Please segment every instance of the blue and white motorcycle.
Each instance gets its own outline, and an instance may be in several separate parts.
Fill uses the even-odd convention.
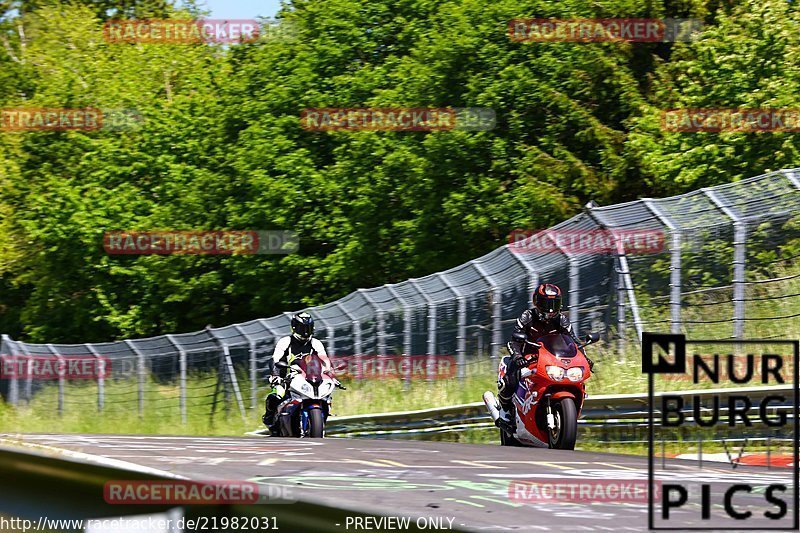
[[[288,398],[279,405],[275,425],[277,436],[288,437],[323,438],[325,434],[325,427],[330,411],[333,393],[338,388],[344,390],[346,389],[336,378],[324,371],[324,363],[315,353],[296,355],[289,364],[285,385],[288,389]]]

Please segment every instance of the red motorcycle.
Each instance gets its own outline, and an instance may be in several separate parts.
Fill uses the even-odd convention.
[[[574,450],[577,434],[577,423],[585,397],[585,382],[591,375],[590,365],[585,355],[584,347],[598,340],[599,334],[588,334],[581,344],[576,344],[570,336],[563,334],[547,334],[533,343],[520,335],[519,340],[526,343],[525,355],[527,364],[521,369],[519,384],[513,396],[514,412],[512,416],[516,422],[516,431],[512,435],[500,429],[501,446],[528,446]],[[482,396],[492,419],[496,422],[500,416],[499,406],[492,392],[488,391]],[[511,358],[506,356],[500,363],[498,379],[503,379]]]

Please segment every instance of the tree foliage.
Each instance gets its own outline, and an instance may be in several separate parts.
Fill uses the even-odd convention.
[[[0,330],[32,341],[95,341],[220,325],[329,301],[353,290],[446,269],[503,245],[510,230],[546,228],[578,212],[588,199],[604,204],[685,191],[796,164],[795,134],[692,134],[663,132],[660,111],[672,107],[797,107],[797,13],[789,2],[747,0],[735,6],[710,1],[656,2],[563,0],[294,0],[280,12],[289,36],[233,46],[106,43],[102,26],[108,18],[189,17],[163,1],[120,2],[0,2],[0,106],[81,107],[134,110],[145,119],[135,127],[116,131],[0,132]],[[300,233],[300,252],[283,256],[108,256],[102,248],[102,233],[118,229],[289,229]],[[664,17],[704,19],[706,26],[698,40],[687,43],[517,43],[507,37],[510,18],[565,18]],[[299,114],[307,107],[401,107],[482,107],[494,109],[498,123],[492,131],[390,132],[313,132],[302,129]]]

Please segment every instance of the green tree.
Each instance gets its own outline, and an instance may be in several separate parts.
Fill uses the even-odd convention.
[[[677,46],[669,62],[663,63],[654,75],[653,90],[644,113],[631,121],[633,131],[628,147],[641,168],[644,180],[655,195],[668,195],[740,179],[770,171],[800,165],[796,133],[780,132],[665,132],[662,111],[673,109],[719,108],[724,109],[798,109],[800,105],[800,37],[796,31],[800,18],[794,4],[778,0],[753,1],[748,0],[735,7],[730,14],[722,13],[717,16],[717,24],[708,26],[698,40]]]

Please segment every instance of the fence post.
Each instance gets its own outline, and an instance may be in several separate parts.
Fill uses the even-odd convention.
[[[247,422],[247,417],[241,393],[235,373],[234,367],[230,353],[230,347],[224,340],[216,336],[213,330],[208,326],[206,330],[218,346],[222,347],[225,367],[233,388],[235,400],[236,400],[243,421]]]
[[[65,359],[55,350],[52,344],[46,344],[46,346],[51,353],[58,361],[58,410],[59,416],[63,416],[64,408],[65,380],[65,375],[68,370]],[[29,397],[28,401],[30,401]]]
[[[283,336],[280,331],[276,331],[269,323],[267,319],[258,319],[259,323],[267,330],[269,331],[273,338],[273,342],[272,346],[273,352],[279,338]],[[268,354],[268,363],[271,371],[272,369],[272,361],[271,354]],[[284,313],[285,316],[288,313]]]
[[[800,189],[800,177],[798,177],[797,172],[798,169],[790,169],[781,171],[789,180],[794,186]]]
[[[378,354],[383,355],[387,355],[387,347],[385,333],[385,314],[383,310],[378,310],[376,313],[377,341],[377,350]]]
[[[363,350],[361,324],[359,320],[353,319],[353,336],[354,338],[353,347],[357,370],[356,376],[359,379],[363,378]]]
[[[384,286],[401,304],[403,308],[403,356],[406,360],[406,371],[404,374],[404,385],[407,389],[411,381],[412,366],[410,361],[412,348],[412,310],[404,298],[396,291],[392,285],[388,284]]]
[[[379,308],[377,304],[372,297],[369,292],[363,289],[358,289],[358,291],[372,307],[376,320],[376,343],[377,355],[386,355],[387,349],[385,333],[385,314],[383,310]]]
[[[456,296],[457,304],[457,346],[456,350],[457,360],[457,374],[459,378],[465,377],[466,363],[466,334],[467,306],[466,295],[452,282],[446,274],[440,274],[439,277]]]
[[[33,364],[32,356],[24,343],[21,342],[16,344],[25,356],[26,358],[26,366],[25,389],[25,396],[26,402],[30,403],[32,395],[32,379],[33,381],[32,362]]]
[[[403,354],[406,359],[407,364],[406,365],[407,371],[404,376],[404,381],[407,388],[410,384],[412,371],[411,356],[412,358],[412,324],[413,318],[412,311],[410,307],[405,306],[403,313],[404,327],[403,350]]]
[[[430,369],[433,359],[437,354],[436,344],[437,340],[437,307],[435,303],[430,303],[428,309],[428,340],[426,352],[428,356],[428,360],[426,366],[426,378],[430,378]]]
[[[9,380],[8,402],[12,405],[17,405],[19,397],[18,380],[16,368]],[[13,341],[10,336],[3,334],[0,338],[0,352],[2,352],[2,347],[8,347],[9,354],[17,369],[16,360],[16,355],[11,352],[11,346],[13,343],[17,347],[15,351],[19,351],[16,341]]]
[[[580,326],[580,266],[577,260],[574,256],[569,256],[569,278],[570,282],[569,295],[569,300],[571,320],[575,334],[578,335]]]
[[[436,340],[437,314],[436,303],[432,300],[428,294],[420,289],[417,279],[410,279],[409,281],[415,288],[419,294],[423,296],[427,303],[428,335],[426,351],[428,355],[435,355],[436,349]]]
[[[535,263],[531,260],[523,260],[520,256],[523,252],[513,252],[509,244],[505,245],[509,252],[528,273],[529,277],[528,290],[530,295],[528,298],[528,306],[532,306],[532,296],[539,284],[539,273],[536,268]],[[524,255],[530,255],[529,253]]]
[[[733,280],[734,290],[734,336],[738,339],[744,338],[745,313],[745,290],[746,274],[745,270],[747,231],[746,224],[741,222],[734,223],[734,276]]]
[[[251,392],[250,396],[251,402],[251,410],[256,409],[257,405],[257,369],[256,346],[256,341],[251,338],[237,323],[232,326],[248,341],[249,360],[250,384]]]
[[[622,272],[622,266],[619,257],[616,257],[614,261],[615,265],[616,280],[615,282],[616,290],[617,312],[617,347],[618,357],[622,358],[623,353],[625,352],[626,342],[625,336],[626,322],[625,293],[625,283]]]
[[[723,202],[715,190],[707,188],[701,189],[717,208],[733,221],[734,233],[733,244],[734,248],[733,263],[733,292],[734,314],[733,318],[734,324],[733,336],[737,339],[742,339],[744,335],[745,303],[745,271],[747,231],[746,224],[733,209]]]
[[[618,356],[622,355],[624,348],[624,341],[625,313],[624,300],[626,295],[630,306],[638,341],[641,343],[643,326],[640,316],[638,303],[635,293],[623,241],[618,234],[613,234],[616,247],[617,278],[618,330]],[[612,228],[602,219],[602,215],[595,211],[597,205],[593,202],[588,202],[584,208],[584,212],[600,227],[607,230]]]
[[[355,365],[355,373],[354,378],[359,380],[363,378],[364,365],[363,364],[363,350],[361,324],[360,320],[358,319],[337,301],[332,304],[339,308],[346,317],[350,319],[353,329],[353,353]]]
[[[492,357],[499,357],[500,353],[500,349],[503,344],[502,331],[502,289],[498,286],[494,286],[492,293],[492,305],[493,309],[492,316],[492,336],[490,352]]]
[[[569,296],[569,301],[570,321],[577,336],[579,332],[580,312],[580,267],[576,256],[568,252],[559,244],[556,238],[551,235],[552,229],[547,229],[545,233],[566,258],[568,262]]]
[[[490,357],[499,357],[499,351],[502,344],[502,291],[499,285],[493,277],[487,272],[485,268],[480,262],[476,261],[473,264],[482,277],[491,285],[491,307],[492,335],[490,350]]]
[[[246,336],[248,338],[249,346],[250,367],[251,407],[252,410],[256,410],[258,403],[258,392],[257,369],[257,352],[256,348],[257,344],[256,341],[250,339]]]
[[[539,272],[536,268],[535,263],[531,260],[523,260],[520,256],[523,252],[516,252],[512,251],[511,247],[508,243],[506,246],[510,253],[528,273],[529,277],[528,286],[527,307],[532,307],[532,297],[540,282]]]
[[[622,240],[617,240],[617,250],[620,269],[620,279],[622,283],[624,292],[627,297],[628,303],[631,309],[635,330],[637,335],[637,339],[641,344],[643,327],[640,316],[638,304],[635,294],[631,275],[623,245]]]
[[[466,373],[466,331],[467,309],[467,299],[463,296],[459,296],[457,300],[458,310],[457,353],[457,374],[459,378],[464,378]]]
[[[174,338],[171,334],[164,335],[170,343],[178,350],[179,356],[179,401],[182,425],[186,425],[187,421],[187,352]]]
[[[99,372],[97,377],[98,391],[98,412],[102,412],[104,408],[104,386],[106,369],[105,360],[91,344],[85,344],[87,350],[91,352],[98,362],[98,368]]]
[[[331,324],[326,325],[327,339],[326,338],[327,344],[327,351],[329,356],[332,357],[335,355],[335,327]]]
[[[670,254],[670,315],[671,333],[678,334],[681,332],[681,300],[682,280],[681,276],[682,270],[682,238],[681,229],[666,214],[657,203],[650,199],[643,199],[643,203],[651,212],[670,232],[671,237]]]
[[[426,377],[430,377],[431,358],[436,355],[436,340],[437,318],[437,307],[435,301],[426,293],[421,289],[417,280],[415,279],[410,279],[409,282],[426,301],[427,302],[428,320],[428,326],[427,352],[428,358],[426,366]]]
[[[353,325],[354,329],[354,351],[359,355],[363,355],[363,348],[361,324],[360,320],[355,320]]]
[[[354,341],[353,345],[354,349],[354,355],[359,358],[363,353],[362,336],[360,319],[358,319],[337,301],[333,304],[338,307],[342,312],[346,316],[351,320],[353,327],[353,333]]]
[[[144,393],[145,371],[145,358],[143,353],[135,346],[131,340],[125,340],[125,342],[137,356],[138,366],[138,391],[139,413],[140,418],[144,418]]]

